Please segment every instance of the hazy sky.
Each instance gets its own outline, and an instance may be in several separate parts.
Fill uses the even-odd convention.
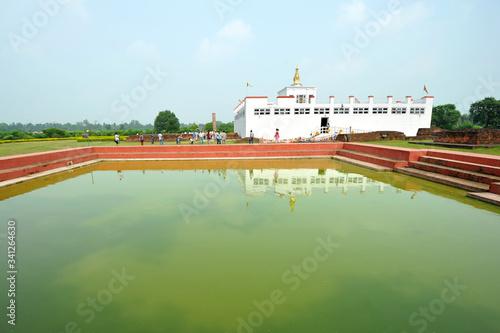
[[[181,122],[209,122],[213,111],[224,122],[233,121],[233,110],[246,93],[246,82],[252,84],[247,95],[267,96],[274,101],[279,90],[292,83],[296,65],[300,66],[301,83],[318,87],[318,100],[326,99],[329,95],[384,98],[388,95],[423,97],[425,84],[436,105],[454,102],[462,113],[467,112],[470,102],[489,96],[500,98],[500,44],[498,40],[500,29],[500,1],[439,0],[429,1],[396,0],[386,1],[359,0],[331,1],[194,0],[188,1],[2,0],[0,4],[0,122],[75,122],[87,119],[91,122],[121,123],[136,119],[143,123],[152,123],[158,112],[167,109],[173,111]]]

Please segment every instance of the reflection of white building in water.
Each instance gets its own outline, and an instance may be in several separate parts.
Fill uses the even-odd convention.
[[[242,137],[249,137],[251,129],[256,138],[273,139],[276,128],[278,128],[282,139],[289,139],[301,137],[308,137],[312,134],[319,133],[326,133],[329,125],[333,133],[342,128],[344,133],[351,127],[355,132],[370,131],[399,131],[408,136],[415,136],[419,128],[430,128],[434,96],[428,96],[418,99],[413,99],[410,95],[400,99],[389,96],[385,99],[375,99],[373,95],[365,99],[359,99],[352,96],[344,100],[331,96],[325,101],[317,100],[317,88],[313,86],[304,86],[300,83],[300,79],[297,67],[293,85],[286,87],[278,92],[277,101],[269,101],[267,96],[247,96],[234,110],[234,130]]]
[[[264,196],[266,192],[271,191],[276,195],[282,197],[292,197],[311,196],[313,188],[321,189],[326,193],[332,190],[340,190],[344,195],[353,190],[357,192],[364,193],[367,187],[377,187],[379,193],[383,193],[385,184],[381,182],[371,179],[359,174],[349,173],[343,173],[337,170],[329,169],[266,169],[262,170],[235,170],[236,175],[243,188],[245,194],[249,196]]]

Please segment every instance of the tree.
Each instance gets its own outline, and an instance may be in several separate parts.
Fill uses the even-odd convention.
[[[234,131],[234,122],[222,123],[221,121],[217,121],[216,123],[218,132],[219,131],[224,131],[227,133],[235,132]],[[204,129],[206,131],[211,131],[213,128],[213,123],[211,122],[207,123],[206,122]]]
[[[500,101],[492,97],[487,97],[480,101],[473,103],[470,107],[469,111],[470,117],[473,123],[482,125],[486,128],[498,128],[500,125]]]
[[[469,114],[461,114],[460,121],[459,119],[459,124],[461,124],[465,123],[470,122],[470,118]]]
[[[154,124],[154,130],[157,132],[178,132],[179,130],[180,124],[178,119],[173,112],[169,111],[170,110],[160,111],[159,113],[155,119]]]
[[[458,121],[461,117],[461,113],[457,110],[455,104],[447,104],[445,105],[441,105],[433,107],[433,111],[432,115],[431,126],[439,127],[445,129],[452,129],[456,128]]]
[[[47,137],[52,138],[57,138],[68,137],[69,135],[69,133],[67,131],[55,128],[49,128],[51,129],[47,129],[43,130],[43,132]]]
[[[227,123],[223,123],[217,126],[220,131],[226,131],[224,132],[229,133],[234,132],[234,122],[229,122]]]

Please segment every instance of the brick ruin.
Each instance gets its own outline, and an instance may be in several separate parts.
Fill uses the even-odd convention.
[[[341,133],[336,137],[335,141],[345,142],[349,142],[350,139],[352,143],[353,142],[381,141],[398,140],[406,140],[406,136],[402,132],[392,131],[376,131],[378,132],[358,133],[351,134],[347,133]]]

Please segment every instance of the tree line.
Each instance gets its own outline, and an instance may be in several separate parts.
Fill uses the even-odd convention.
[[[11,140],[28,139],[51,138],[80,137],[88,133],[91,136],[112,136],[116,133],[123,135],[148,134],[161,132],[166,133],[191,132],[195,131],[212,129],[212,122],[199,124],[193,123],[185,124],[180,122],[173,112],[167,110],[159,112],[153,124],[142,124],[136,120],[132,120],[128,123],[114,124],[90,122],[86,119],[80,122],[74,123],[60,123],[54,122],[34,124],[30,123],[26,124],[18,123],[14,123],[8,124],[4,122],[0,122],[0,140]],[[228,133],[234,131],[234,122],[225,123],[216,121],[217,129]]]
[[[439,127],[445,129],[456,129],[479,128],[500,128],[500,101],[492,97],[487,97],[470,105],[469,114],[462,114],[457,110],[455,104],[446,104],[433,107],[431,126]]]
[[[21,139],[44,138],[78,137],[88,133],[92,136],[110,136],[117,132],[121,135],[132,135],[138,133],[149,134],[153,132],[174,133],[212,130],[212,122],[184,124],[180,123],[176,115],[169,110],[158,112],[153,124],[142,124],[136,120],[132,120],[128,123],[114,124],[90,122],[86,119],[77,123],[58,123],[54,122],[41,124],[0,123],[0,140],[14,140]],[[445,129],[490,128],[500,128],[500,101],[492,97],[487,97],[470,105],[469,114],[461,114],[453,103],[433,107],[431,125]],[[229,133],[234,131],[234,122],[225,123],[216,121],[217,129]]]
[[[56,123],[58,122],[39,123],[35,124],[31,123],[24,124],[20,123],[14,123],[8,124],[4,122],[0,122],[0,132],[6,132],[15,131],[31,133],[36,132],[41,132],[46,129],[55,128],[67,131],[84,131],[88,130],[97,131],[130,130],[128,129],[144,130],[153,129],[153,124],[142,124],[136,120],[132,120],[128,123],[115,124],[99,123],[96,122],[92,123],[86,119],[76,123]]]
[[[155,119],[154,124],[154,130],[157,132],[170,133],[202,131],[210,131],[214,128],[212,122],[196,124],[191,124],[187,125],[183,124],[180,124],[178,119],[175,114],[169,110],[165,110],[160,112]],[[234,132],[234,122],[224,123],[220,121],[216,121],[216,126],[218,131],[224,131],[227,133]]]

